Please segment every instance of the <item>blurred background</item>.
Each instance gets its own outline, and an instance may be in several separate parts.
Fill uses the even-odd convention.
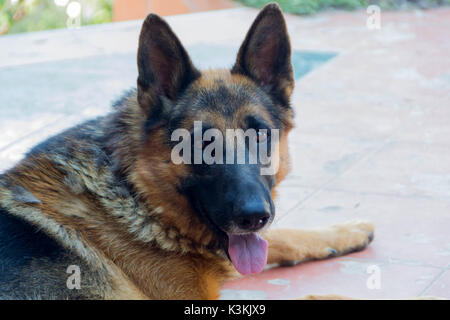
[[[296,86],[292,99],[297,116],[289,141],[293,170],[278,190],[276,227],[304,229],[357,219],[371,220],[376,226],[375,240],[367,250],[342,257],[302,264],[291,268],[277,268],[252,276],[228,282],[220,293],[223,299],[289,299],[308,294],[340,294],[353,297],[384,299],[426,296],[450,297],[450,128],[448,124],[450,117],[450,0],[278,0],[285,13],[291,38]],[[109,112],[111,103],[137,82],[136,52],[141,21],[150,11],[164,16],[190,54],[193,62],[199,69],[231,67],[244,36],[260,7],[271,1],[263,0],[0,0],[0,174],[17,163],[30,148],[49,137],[77,124]],[[368,267],[379,266],[381,273],[381,288],[367,287]],[[379,6],[378,28],[375,17],[367,8],[374,3]]]
[[[426,296],[450,297],[450,110],[450,0],[278,0],[285,14],[291,40],[296,86],[291,100],[296,112],[296,127],[290,134],[289,143],[293,170],[278,188],[276,227],[304,229],[357,219],[371,220],[376,226],[375,240],[367,250],[342,257],[302,264],[289,268],[279,268],[226,283],[221,297],[232,299],[289,299],[308,294],[340,294],[353,297],[384,299]],[[31,147],[68,128],[111,111],[111,104],[137,82],[136,52],[142,20],[150,11],[162,15],[185,46],[193,62],[199,69],[231,67],[247,30],[266,0],[0,0],[0,174],[17,163]],[[381,273],[381,288],[367,287],[368,267],[379,266]],[[370,4],[379,5],[379,16],[368,11]],[[60,29],[55,31],[31,32],[50,29]]]
[[[231,8],[239,6],[249,6],[259,8],[271,1],[263,0],[240,0],[236,1],[228,0],[80,0],[76,1],[70,0],[0,0],[0,35],[17,33],[79,26],[129,20],[142,19],[150,12],[158,13],[163,16]],[[417,8],[425,9],[450,4],[450,0],[283,0],[277,1],[285,12],[302,15],[310,15],[322,10],[344,9],[351,10],[366,8],[369,4],[376,4],[386,10],[405,10]]]

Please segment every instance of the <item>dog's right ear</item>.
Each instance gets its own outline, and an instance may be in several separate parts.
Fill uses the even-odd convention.
[[[287,105],[294,86],[293,68],[291,61],[291,47],[287,29],[283,14],[278,4],[272,3],[265,6],[260,12],[248,32],[244,41],[239,50],[235,64],[232,69],[232,73],[242,74],[249,77],[275,97],[285,105]]]
[[[166,22],[156,14],[149,14],[144,22],[140,33],[138,54],[137,58],[138,62],[138,72],[139,74],[137,82],[138,88],[138,100],[141,106],[148,110],[153,106],[160,103],[162,99],[176,100],[180,93],[193,81],[201,75],[193,65],[186,51],[179,40]]]

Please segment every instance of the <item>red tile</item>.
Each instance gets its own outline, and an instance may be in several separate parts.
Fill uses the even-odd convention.
[[[244,299],[246,295],[250,298],[256,293],[258,298],[273,299],[290,299],[300,297],[307,294],[338,294],[350,297],[369,299],[389,299],[394,298],[398,299],[418,296],[442,270],[437,268],[391,264],[376,264],[372,262],[337,258],[329,260],[311,262],[292,267],[277,268],[265,271],[260,274],[228,282],[224,287],[227,298],[239,297]],[[380,288],[368,289],[367,282],[371,274],[367,273],[367,268],[374,265],[379,267],[380,281]]]

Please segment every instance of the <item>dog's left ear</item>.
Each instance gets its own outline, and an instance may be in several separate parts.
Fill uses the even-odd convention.
[[[138,54],[137,58],[138,62],[138,99],[141,107],[149,109],[161,103],[161,98],[165,98],[172,101],[176,100],[180,93],[193,81],[200,76],[199,72],[193,65],[186,51],[177,37],[166,22],[156,14],[150,14],[144,22],[140,33]]]
[[[265,6],[258,15],[247,34],[245,39],[239,50],[236,62],[231,71],[231,72],[245,75],[249,77],[259,85],[265,89],[283,104],[287,105],[294,86],[293,74],[293,70],[291,62],[291,49],[289,37],[284,19],[280,8],[277,4],[273,3]]]

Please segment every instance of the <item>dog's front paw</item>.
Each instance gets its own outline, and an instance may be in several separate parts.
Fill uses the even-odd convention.
[[[266,235],[269,245],[269,251],[268,264],[276,263],[285,266],[290,266],[302,262],[312,260],[325,259],[331,257],[338,256],[363,249],[373,240],[374,230],[372,223],[364,221],[349,221],[349,222],[335,225],[328,227],[309,230],[281,229],[270,230]]]
[[[374,227],[371,222],[360,220],[353,220],[348,222],[331,226],[333,237],[329,247],[326,248],[329,256],[338,256],[352,252],[363,250],[374,239]]]

